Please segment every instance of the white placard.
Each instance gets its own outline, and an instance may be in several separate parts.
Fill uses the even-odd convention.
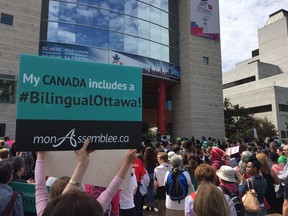
[[[128,151],[129,150],[97,150],[94,152],[90,153],[90,163],[83,180],[83,183],[94,185],[98,186],[107,187],[116,174],[124,160]],[[51,152],[45,152],[45,167],[46,175],[56,177],[58,178],[63,176],[67,176],[71,177],[77,165],[77,161],[75,153],[72,151],[55,151]],[[122,187],[126,187],[129,182],[130,171],[128,172]]]

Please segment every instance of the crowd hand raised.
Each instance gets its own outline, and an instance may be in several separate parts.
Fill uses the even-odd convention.
[[[136,155],[137,151],[136,149],[133,149],[129,150],[126,156],[126,161],[128,164],[132,164],[136,159]]]
[[[90,161],[89,153],[91,153],[87,151],[87,148],[90,143],[90,141],[89,140],[85,140],[83,144],[82,148],[76,151],[75,152],[78,162],[79,163],[89,163]]]

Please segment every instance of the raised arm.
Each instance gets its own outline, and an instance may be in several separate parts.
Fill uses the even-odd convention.
[[[44,152],[38,152],[37,154],[37,158],[35,170],[35,191],[36,207],[37,215],[40,216],[43,214],[44,209],[45,209],[48,202],[48,191],[46,185],[45,179],[46,177],[45,173],[45,169]]]
[[[89,153],[87,152],[87,148],[90,142],[87,140],[85,140],[83,145],[81,149],[76,151],[75,152],[78,162],[78,163],[71,178],[69,182],[62,193],[62,194],[66,193],[70,191],[78,191],[84,176],[89,164],[90,160]]]
[[[120,187],[123,182],[126,175],[131,165],[134,161],[136,158],[136,152],[138,152],[134,149],[135,150],[130,150],[127,154],[119,170],[116,175],[111,182],[108,187],[105,191],[101,193],[97,200],[100,204],[102,207],[104,212],[106,211],[111,201],[115,195],[117,191]]]

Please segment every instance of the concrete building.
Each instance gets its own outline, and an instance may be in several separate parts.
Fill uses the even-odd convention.
[[[143,68],[143,134],[147,133],[148,128],[157,127],[158,132],[162,135],[168,134],[173,136],[198,137],[205,136],[224,137],[224,124],[220,44],[219,30],[219,8],[218,1],[207,1],[151,0],[147,1],[133,0],[69,0],[64,2],[57,0],[27,0],[24,5],[21,0],[2,0],[0,4],[1,21],[0,26],[0,110],[1,114],[0,123],[0,137],[5,135],[14,138],[16,129],[17,81],[19,62],[19,54],[23,53],[101,63],[139,66]]]
[[[235,69],[223,74],[223,95],[231,100],[232,104],[238,104],[250,110],[257,117],[262,118],[266,117],[275,124],[281,138],[287,138],[285,120],[288,124],[288,38],[288,12],[282,9],[270,15],[269,18],[263,27],[258,30],[258,37],[259,49],[252,51],[252,57],[235,65]]]

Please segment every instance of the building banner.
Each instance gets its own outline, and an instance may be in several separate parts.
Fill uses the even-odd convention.
[[[142,119],[142,77],[141,68],[76,61],[54,58],[24,55],[21,55],[18,82],[18,95],[16,129],[16,147],[17,151],[41,151],[72,150],[79,149],[85,139],[91,140],[90,149],[120,149],[135,148],[141,145]]]
[[[194,35],[208,38],[214,40],[219,41],[220,39],[220,30],[219,9],[219,4],[218,0],[190,0],[190,16],[191,30],[191,34]]]

